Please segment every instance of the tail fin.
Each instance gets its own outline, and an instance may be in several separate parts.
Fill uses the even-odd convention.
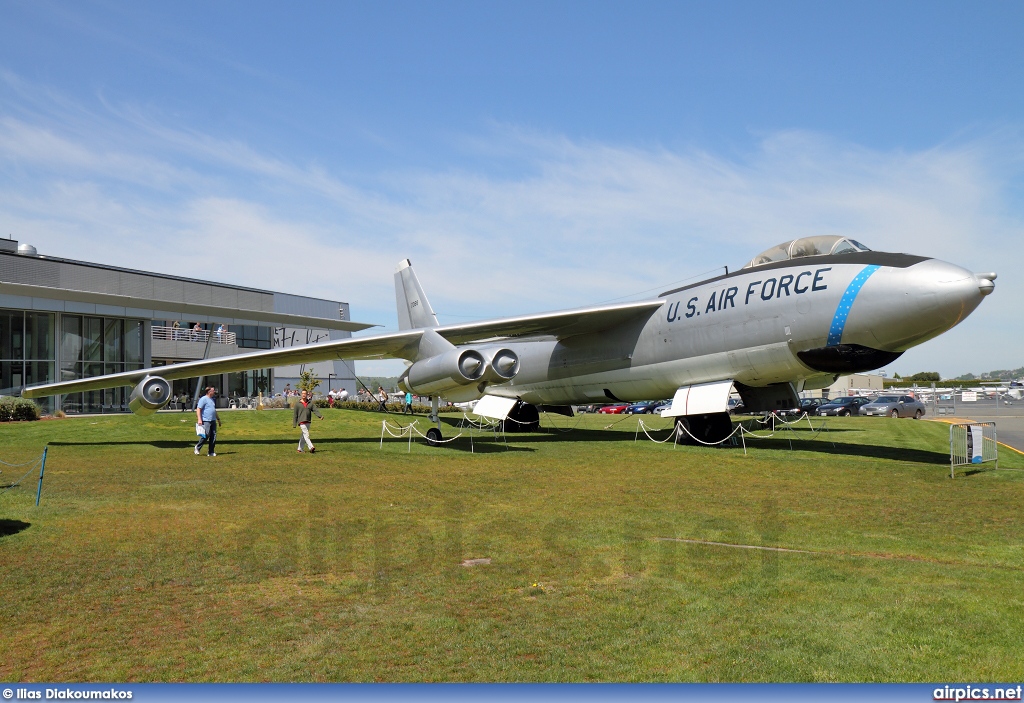
[[[395,273],[396,302],[400,330],[438,327],[439,323],[413,270],[409,259],[403,259],[398,266]]]

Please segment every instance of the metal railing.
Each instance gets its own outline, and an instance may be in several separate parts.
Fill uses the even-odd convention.
[[[236,344],[236,334],[231,332],[221,332],[205,330],[196,331],[189,328],[177,328],[162,326],[152,326],[152,340],[206,343],[212,337],[213,343]]]
[[[966,466],[991,462],[995,462],[995,468],[998,469],[998,442],[996,426],[996,422],[972,422],[968,423],[951,424],[950,429],[950,452],[951,478],[955,478],[955,467],[960,466]]]

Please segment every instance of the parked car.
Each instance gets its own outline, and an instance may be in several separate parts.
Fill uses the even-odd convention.
[[[729,398],[728,403],[728,412],[731,414],[743,414],[745,411],[745,407],[742,400],[734,398]]]
[[[823,398],[806,398],[801,400],[799,406],[779,411],[780,415],[801,415],[805,412],[812,415],[815,414],[817,407],[826,402]]]
[[[627,404],[616,404],[610,405],[603,406],[597,410],[598,413],[603,414],[621,414],[625,411],[628,406]]]
[[[628,406],[624,412],[627,414],[648,414],[652,413],[656,403],[655,401],[639,401],[641,402],[634,403]]]
[[[657,403],[652,410],[652,413],[659,414],[668,409],[672,406],[672,400],[665,400]]]
[[[820,416],[844,416],[859,415],[861,407],[871,402],[871,399],[861,396],[847,396],[833,399],[817,407],[817,414]]]
[[[594,404],[576,405],[576,414],[592,413],[596,412],[596,411],[599,406]]]
[[[862,406],[860,410],[861,415],[889,416],[894,418],[901,417],[912,417],[917,420],[925,414],[925,407],[921,402],[910,396],[883,395],[875,400]]]

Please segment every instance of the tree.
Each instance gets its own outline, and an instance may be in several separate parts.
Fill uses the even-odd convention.
[[[314,374],[311,370],[302,370],[300,373],[299,380],[296,385],[298,391],[305,390],[311,396],[316,388],[320,385],[321,381]]]
[[[928,382],[941,380],[941,375],[937,372],[918,372],[909,377],[909,380],[914,381],[924,381]]]

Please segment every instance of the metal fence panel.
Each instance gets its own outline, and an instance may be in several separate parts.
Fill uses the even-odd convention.
[[[996,426],[994,422],[955,423],[950,426],[950,450],[951,478],[955,477],[955,467],[961,466],[981,464],[993,461],[998,469],[998,447]]]

